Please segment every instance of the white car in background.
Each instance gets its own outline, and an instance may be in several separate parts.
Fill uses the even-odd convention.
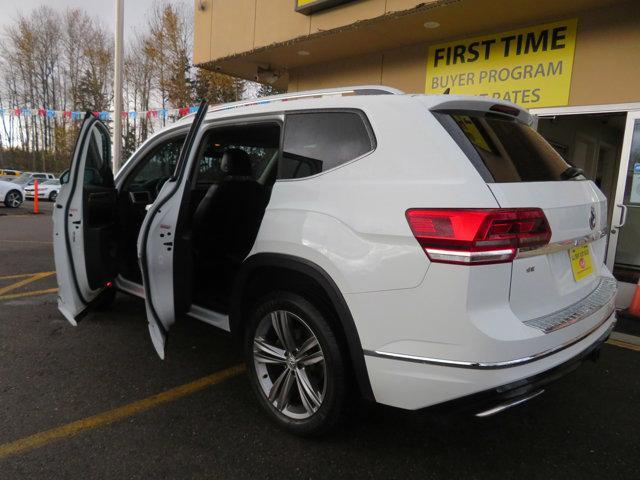
[[[6,207],[12,208],[16,208],[20,206],[23,202],[25,197],[25,193],[22,185],[17,184],[8,181],[0,180],[0,202],[3,202]]]
[[[55,201],[58,195],[61,185],[59,179],[53,179],[44,181],[38,185],[38,199],[43,200]],[[29,185],[24,188],[25,195],[27,199],[33,199],[35,191],[35,185]]]

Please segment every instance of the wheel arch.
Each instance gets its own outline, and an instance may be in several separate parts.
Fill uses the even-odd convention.
[[[349,308],[342,294],[333,279],[322,267],[304,258],[278,253],[258,253],[245,260],[233,288],[229,312],[231,333],[241,337],[246,319],[252,300],[283,285],[282,279],[287,278],[288,283],[292,284],[290,276],[294,278],[297,286],[303,288],[305,281],[317,288],[318,292],[334,311],[349,354],[349,359],[362,397],[369,400],[374,400],[373,394],[366,366],[364,354],[356,326]],[[263,280],[269,279],[268,283]]]

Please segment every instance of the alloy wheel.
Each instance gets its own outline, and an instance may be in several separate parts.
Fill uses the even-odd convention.
[[[21,198],[19,194],[16,192],[11,192],[9,193],[8,193],[5,200],[7,205],[12,208],[16,208],[20,206],[21,202]]]
[[[321,407],[326,390],[327,382],[325,356],[317,337],[311,329],[298,315],[286,310],[278,310],[271,312],[261,319],[255,332],[253,344],[253,358],[258,382],[266,398],[276,410],[291,419],[301,420],[309,418]]]

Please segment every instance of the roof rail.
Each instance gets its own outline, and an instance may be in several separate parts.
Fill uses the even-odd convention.
[[[404,94],[403,91],[391,87],[376,85],[367,85],[363,86],[339,87],[340,88],[312,90],[274,95],[211,106],[208,111],[213,112],[249,106],[265,104],[280,101],[290,101],[300,99],[330,96],[363,95],[383,95],[394,94],[392,95]],[[192,113],[181,118],[186,119],[196,114]]]

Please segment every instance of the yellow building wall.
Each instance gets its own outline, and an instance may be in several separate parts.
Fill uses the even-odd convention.
[[[640,102],[640,1],[619,6],[595,10],[578,15],[578,30],[569,101],[569,105],[582,105]],[[290,71],[289,91],[293,91],[361,84],[382,84],[401,89],[409,93],[424,93],[428,44],[420,44],[369,55],[301,68]]]
[[[414,8],[420,5],[435,3],[443,0],[359,0],[309,15],[304,15],[294,11],[294,0],[194,0],[194,63],[198,64],[263,47],[314,33],[343,27],[364,20],[381,16],[387,13]]]

